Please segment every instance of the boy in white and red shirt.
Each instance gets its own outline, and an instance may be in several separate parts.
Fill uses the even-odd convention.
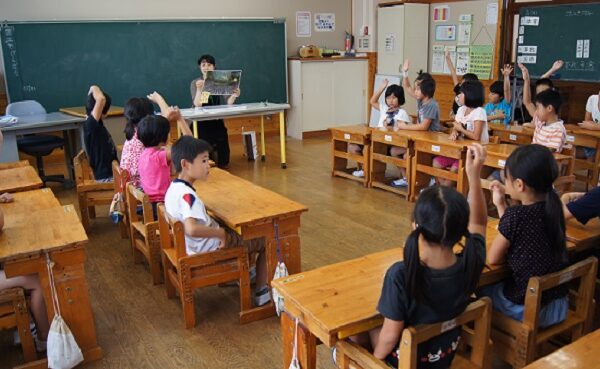
[[[559,117],[560,108],[562,104],[562,99],[559,92],[554,88],[547,89],[537,94],[534,99],[535,106],[531,99],[531,93],[529,72],[523,64],[518,64],[522,72],[524,81],[523,100],[523,104],[533,118],[532,122],[523,124],[527,126],[533,126],[535,129],[532,143],[542,145],[550,149],[554,152],[561,152],[565,146],[566,138],[566,130],[563,122]]]

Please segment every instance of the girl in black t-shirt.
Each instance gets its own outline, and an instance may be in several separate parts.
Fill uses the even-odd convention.
[[[440,186],[429,187],[420,195],[413,213],[413,229],[406,242],[404,249],[404,260],[394,264],[387,271],[377,309],[384,317],[383,326],[352,338],[356,342],[372,350],[375,357],[385,361],[394,368],[398,368],[397,348],[403,329],[408,326],[441,322],[454,318],[462,313],[468,304],[470,295],[474,292],[485,262],[485,241],[483,236],[486,228],[487,219],[485,203],[481,187],[480,172],[485,156],[485,150],[479,143],[469,147],[466,170],[469,181],[469,202],[453,188]],[[449,368],[457,347],[460,334],[460,326],[419,345],[417,359],[419,368]],[[456,255],[452,249],[464,237],[467,243],[462,253]]]
[[[497,234],[489,251],[488,261],[493,264],[506,263],[512,272],[510,277],[501,283],[484,288],[480,293],[491,297],[494,309],[516,320],[523,320],[525,293],[530,278],[556,272],[565,267],[567,262],[565,226],[562,204],[558,195],[552,187],[559,173],[558,165],[549,149],[540,145],[533,144],[519,147],[508,157],[504,169],[506,184],[495,181],[489,185],[493,192],[493,200],[501,217]],[[566,317],[568,306],[567,289],[561,286],[544,292],[542,298],[542,307],[539,318],[539,326],[543,328],[563,321]],[[506,193],[513,199],[521,204],[508,207],[505,198]]]

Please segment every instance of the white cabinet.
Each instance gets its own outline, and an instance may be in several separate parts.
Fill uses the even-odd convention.
[[[290,92],[290,100],[291,108],[288,112],[287,121],[287,135],[302,140],[304,132],[319,131],[325,130],[331,127],[362,123],[367,123],[367,85],[368,63],[366,59],[326,60],[328,61],[294,60],[289,60]]]

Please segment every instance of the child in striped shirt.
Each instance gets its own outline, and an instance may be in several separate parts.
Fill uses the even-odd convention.
[[[547,89],[537,94],[534,99],[535,106],[531,99],[531,92],[529,72],[523,64],[518,64],[522,72],[524,81],[523,104],[529,113],[533,118],[532,123],[535,128],[532,144],[541,144],[554,152],[561,152],[565,146],[566,138],[566,130],[563,122],[559,117],[560,108],[562,103],[562,99],[559,92],[554,88]]]

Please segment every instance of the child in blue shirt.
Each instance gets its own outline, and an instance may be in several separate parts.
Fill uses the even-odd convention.
[[[495,81],[490,87],[489,101],[484,108],[486,112],[488,123],[503,123],[506,125],[510,125],[511,113],[511,103],[510,80],[510,75],[513,71],[513,67],[507,64],[502,70],[502,73],[504,77],[504,81]]]

